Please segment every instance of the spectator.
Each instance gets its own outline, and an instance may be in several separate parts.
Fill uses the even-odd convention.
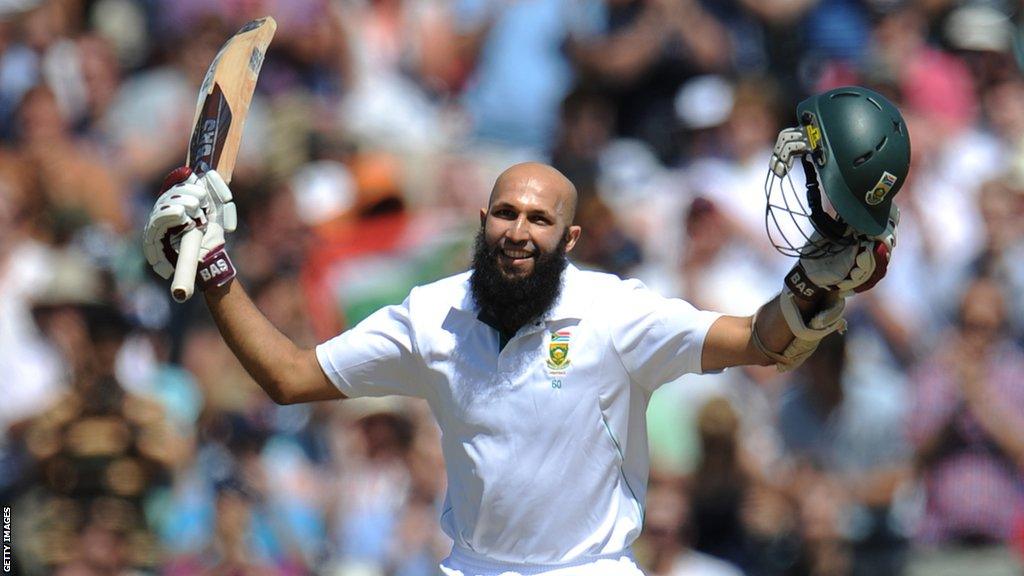
[[[703,306],[717,307],[734,312],[746,309],[754,302],[774,292],[776,288],[765,281],[771,277],[772,269],[760,253],[751,251],[741,229],[734,223],[733,216],[725,212],[714,202],[703,197],[696,197],[689,206],[684,217],[686,242],[679,272],[681,292],[687,300]]]
[[[598,269],[624,276],[632,276],[631,271],[643,261],[642,248],[628,234],[616,220],[612,211],[596,195],[581,201],[577,214],[577,222],[582,226],[590,225],[593,232],[576,247],[575,259],[582,264],[593,269]]]
[[[876,370],[859,370],[849,362],[845,336],[834,334],[824,340],[816,353],[803,367],[782,398],[778,416],[779,429],[789,458],[800,472],[801,482],[794,486],[806,495],[819,494],[824,497],[806,499],[805,514],[817,517],[817,534],[822,541],[822,558],[845,556],[850,575],[900,574],[907,546],[906,537],[900,532],[901,520],[894,510],[895,496],[910,476],[909,448],[902,429],[908,411],[900,381]]]
[[[335,570],[351,570],[362,569],[381,570],[389,564],[391,547],[410,495],[412,479],[407,460],[414,440],[412,424],[400,402],[388,399],[367,401],[348,407],[349,419],[337,432],[343,434],[341,447],[348,457],[336,459],[341,480],[337,485],[340,490],[334,495],[332,511],[332,536],[338,562]]]
[[[680,154],[679,131],[672,129],[675,122],[674,100],[679,87],[688,79],[699,74],[722,70],[729,63],[731,48],[728,37],[720,23],[695,0],[610,0],[606,2],[607,22],[605,34],[587,41],[572,43],[572,53],[581,69],[595,82],[603,85],[614,101],[619,136],[643,140],[649,144],[663,162],[674,163]]]
[[[779,122],[780,92],[778,84],[770,78],[757,78],[749,77],[732,84],[721,81],[721,87],[703,96],[716,102],[726,100],[722,105],[725,118],[717,136],[715,149],[698,154],[685,168],[685,176],[690,186],[719,206],[721,215],[735,231],[748,256],[762,260],[767,265],[781,268],[789,265],[788,259],[782,258],[763,240],[765,232],[764,193],[765,158],[769,158],[775,138],[782,127],[796,124],[797,120],[792,113],[786,114],[784,124]],[[686,101],[693,107],[710,106],[712,102],[700,103]]]
[[[975,273],[990,276],[1002,285],[1006,291],[1008,328],[1012,331],[1012,336],[1018,339],[1024,335],[1024,261],[1020,257],[1024,247],[1024,231],[1019,224],[1024,213],[1024,183],[1013,177],[1006,177],[985,183],[979,194],[978,201],[984,229],[984,246],[969,269]]]
[[[995,84],[1012,78],[1016,75],[1014,57],[1012,53],[1015,31],[1008,15],[995,6],[982,3],[966,3],[950,11],[942,20],[942,30],[948,44],[970,67],[978,89],[978,95],[983,95]]]
[[[560,103],[572,87],[575,73],[562,47],[570,40],[585,42],[594,36],[603,24],[601,0],[529,0],[509,3],[498,0],[459,0],[454,7],[462,58],[474,65],[465,94],[465,106],[472,124],[473,138],[478,141],[495,143],[507,148],[528,150],[532,155],[550,152],[555,137]]]
[[[1019,376],[1024,373],[1024,352],[1006,336],[1005,302],[999,286],[987,278],[977,278],[968,285],[961,302],[957,326],[952,329],[934,353],[922,362],[911,375],[915,390],[915,406],[909,421],[910,437],[914,443],[926,498],[925,510],[917,538],[925,546],[908,567],[910,575],[979,574],[1009,574],[1021,571],[1020,561],[1006,548],[1024,509],[1021,467],[1024,463],[1024,389]]]
[[[747,557],[748,539],[742,516],[741,508],[752,481],[751,472],[744,467],[742,449],[738,440],[739,422],[737,415],[725,398],[712,398],[702,407],[698,416],[698,428],[700,437],[701,459],[694,473],[690,489],[691,510],[694,534],[693,547],[697,550],[734,563],[742,567],[750,567],[752,559]]]
[[[62,355],[68,369],[69,389],[45,412],[25,424],[24,441],[35,466],[32,475],[38,481],[33,496],[25,502],[41,503],[42,511],[25,532],[24,563],[27,568],[56,570],[77,560],[76,534],[81,534],[85,542],[108,541],[108,535],[131,544],[115,567],[155,568],[160,561],[155,535],[144,507],[168,480],[185,453],[185,448],[158,404],[125,391],[115,374],[115,358],[130,327],[117,309],[99,299],[101,287],[91,268],[79,259],[64,262],[67,267],[78,267],[82,275],[58,274],[63,282],[40,294],[36,314],[43,332]],[[87,554],[78,560],[87,564],[92,557]]]
[[[648,556],[645,563],[651,576],[742,576],[743,572],[729,563],[692,549],[689,502],[682,486],[668,482],[659,486],[652,486],[647,495],[648,510],[645,516],[643,536],[637,547],[646,551]]]
[[[19,142],[38,174],[42,192],[52,218],[64,226],[63,233],[67,238],[84,226],[92,225],[118,233],[124,232],[128,224],[127,216],[124,212],[125,190],[117,175],[106,168],[101,156],[92,148],[77,139],[70,130],[67,117],[62,113],[54,92],[44,85],[39,85],[28,91],[21,101],[17,115],[20,127]]]
[[[463,71],[455,54],[456,42],[448,7],[438,1],[379,0],[370,2],[350,2],[342,4],[342,23],[353,59],[352,86],[343,103],[343,111],[350,133],[361,142],[389,150],[429,154],[447,145],[446,128],[442,122],[442,109],[445,97],[455,92],[462,82]]]
[[[0,463],[0,493],[5,501],[16,483],[23,482],[27,457],[10,437],[24,422],[50,406],[64,390],[63,369],[59,355],[47,343],[40,333],[32,315],[32,305],[40,286],[50,282],[60,267],[55,254],[43,240],[47,232],[41,213],[42,204],[36,175],[22,155],[0,150],[0,295],[0,369],[7,380],[19,384],[4,389],[5,401],[0,404]]]
[[[561,103],[561,117],[556,145],[552,153],[553,166],[561,171],[576,184],[585,198],[596,188],[598,179],[600,155],[612,139],[615,130],[614,110],[610,101],[601,91],[584,86],[577,86]]]
[[[79,39],[76,45],[80,71],[85,89],[85,106],[84,113],[74,126],[75,132],[89,138],[99,140],[97,144],[109,146],[102,123],[106,120],[108,112],[116,97],[120,88],[121,72],[114,48],[108,41],[97,35],[87,35]],[[113,162],[116,157],[115,150],[106,149],[105,155],[108,162]]]
[[[300,562],[268,558],[260,553],[264,551],[256,542],[261,534],[253,528],[253,506],[256,498],[251,489],[237,479],[228,479],[218,484],[217,489],[214,533],[209,545],[198,554],[175,559],[169,563],[163,574],[170,576],[197,574],[242,574],[260,576],[294,576],[308,573]]]

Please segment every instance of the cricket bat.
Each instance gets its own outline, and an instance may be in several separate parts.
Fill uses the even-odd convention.
[[[244,124],[267,48],[276,32],[276,21],[270,16],[248,22],[222,46],[207,71],[200,89],[185,163],[199,178],[209,170],[216,170],[226,183],[230,183],[240,143]],[[192,229],[181,238],[178,257],[171,287],[172,298],[180,304],[192,296],[203,234],[199,229]]]

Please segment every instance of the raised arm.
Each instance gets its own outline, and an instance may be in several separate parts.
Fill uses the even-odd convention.
[[[702,372],[715,371],[730,367],[744,365],[768,365],[776,363],[774,359],[762,352],[754,338],[754,322],[757,321],[757,333],[765,349],[780,353],[788,348],[795,338],[793,332],[789,327],[782,314],[780,294],[761,307],[756,315],[743,317],[731,316],[723,316],[716,321],[709,330],[705,340],[702,355]],[[805,320],[812,316],[816,306],[808,302],[797,301],[797,306]]]
[[[784,287],[779,295],[760,308],[755,315],[747,317],[723,316],[713,324],[705,338],[702,354],[702,370],[706,372],[741,365],[776,365],[780,371],[792,370],[801,364],[816,348],[820,340],[832,332],[845,330],[844,309],[847,296],[870,289],[885,275],[895,236],[895,225],[891,235],[884,240],[864,239],[828,257],[801,260],[787,276]]]
[[[340,399],[346,397],[326,378],[313,349],[301,349],[271,324],[250,299],[238,281],[233,280],[221,287],[208,289],[205,294],[207,304],[224,340],[246,370],[277,404],[287,404]]]
[[[300,349],[266,319],[234,278],[235,270],[225,250],[224,233],[235,229],[235,213],[230,191],[215,171],[209,171],[202,179],[196,178],[187,168],[174,171],[164,183],[165,191],[156,202],[144,235],[144,249],[147,260],[159,275],[167,279],[173,274],[176,257],[175,247],[185,233],[197,227],[204,232],[199,257],[197,283],[204,292],[209,309],[225,341],[247,371],[276,403],[281,404],[337,399],[345,397],[328,379],[321,368],[314,351]]]

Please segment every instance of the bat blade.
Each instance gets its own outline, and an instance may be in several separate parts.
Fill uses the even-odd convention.
[[[211,169],[216,170],[226,182],[230,182],[233,172],[244,125],[266,51],[276,31],[276,21],[268,16],[247,23],[223,45],[208,69],[200,89],[185,163],[200,177]],[[172,296],[179,303],[188,300],[193,292],[202,232],[194,229],[184,235],[180,243],[179,255],[171,288]]]
[[[211,169],[216,169],[226,182],[230,182],[234,167],[245,121],[266,51],[276,30],[276,22],[271,16],[248,22],[231,38],[227,41],[215,57],[204,78],[199,93],[186,162],[199,176]]]

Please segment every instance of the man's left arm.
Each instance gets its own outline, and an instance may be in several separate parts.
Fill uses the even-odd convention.
[[[750,317],[723,316],[713,324],[706,335],[702,351],[701,366],[703,373],[740,365],[776,365],[781,372],[797,368],[816,348],[819,341],[832,332],[845,330],[844,310],[846,297],[870,289],[885,275],[894,241],[894,235],[883,239],[863,239],[825,258],[802,259],[786,277],[784,289]]]
[[[764,348],[780,355],[794,342],[794,334],[784,319],[781,307],[781,299],[785,294],[779,294],[760,308],[757,314],[745,317],[729,316],[722,316],[711,326],[705,339],[702,354],[702,372],[713,372],[729,367],[744,365],[760,365],[764,366],[778,363],[777,360],[763,353],[755,339],[755,322],[757,323],[756,334]],[[797,306],[804,318],[811,316],[817,305],[808,302],[798,301]]]

